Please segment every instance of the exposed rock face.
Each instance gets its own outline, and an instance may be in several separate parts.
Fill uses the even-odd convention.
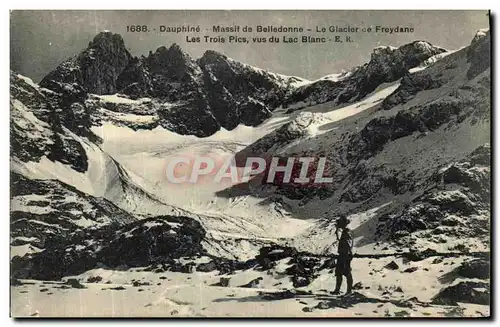
[[[11,150],[11,157],[24,162],[33,161],[39,161],[44,155],[51,160],[71,165],[76,171],[83,172],[87,170],[88,166],[87,156],[82,146],[65,128],[81,135],[85,135],[91,138],[95,136],[90,132],[90,117],[84,106],[77,102],[71,104],[64,110],[60,108],[64,96],[30,84],[15,74],[11,72],[11,114],[10,118]]]
[[[174,258],[194,256],[198,256],[204,253],[201,243],[205,235],[205,231],[201,226],[199,222],[187,217],[159,216],[160,217],[149,218],[127,225],[116,232],[114,237],[99,253],[100,260],[107,265],[114,266],[125,264],[129,266],[136,266],[145,265],[153,262],[162,261],[166,258]]]
[[[488,144],[473,151],[465,160],[448,166],[432,175],[427,182],[430,187],[422,195],[417,197],[402,210],[379,218],[380,222],[378,233],[394,238],[399,238],[421,230],[430,230],[434,236],[445,232],[447,236],[466,237],[475,237],[487,242],[487,236],[489,228],[489,222],[486,214],[489,210],[490,196],[490,173]]]
[[[399,269],[399,265],[398,265],[393,261],[391,261],[391,262],[384,267],[384,268],[392,270],[396,270]]]
[[[420,91],[438,88],[444,84],[441,80],[435,78],[425,73],[416,73],[403,76],[401,80],[401,83],[397,91],[393,93],[383,100],[382,104],[382,108],[387,110],[399,104],[405,103],[414,98]]]
[[[98,228],[88,228],[70,233],[64,237],[48,237],[45,246],[45,251],[21,258],[16,257],[12,264],[13,275],[23,278],[33,278],[45,280],[61,279],[61,277],[80,273],[98,266],[116,267],[122,265],[130,267],[143,266],[160,263],[186,256],[199,256],[205,254],[201,244],[206,232],[197,221],[187,217],[159,216],[129,223],[120,228],[115,224],[111,224]]]
[[[251,99],[240,107],[240,118],[242,123],[248,126],[252,126],[254,127],[259,125],[272,115],[270,109],[265,105],[263,103],[253,99]]]
[[[465,91],[463,94],[457,92],[454,96],[446,96],[417,107],[411,108],[407,110],[399,111],[395,116],[375,118],[369,122],[357,136],[351,141],[352,147],[352,151],[362,155],[362,159],[372,156],[381,150],[386,143],[417,133],[424,133],[428,131],[433,131],[448,123],[458,123],[473,115],[483,117],[489,113],[488,102],[476,103],[473,98],[468,97]],[[478,92],[488,91],[481,86],[478,86]],[[362,147],[361,152],[359,147],[361,144]],[[355,159],[351,155],[349,159]]]
[[[477,33],[468,49],[467,54],[467,59],[471,66],[467,72],[467,76],[470,80],[475,77],[490,67],[491,53],[490,33],[489,29],[487,30],[481,30]]]
[[[292,103],[302,101],[311,104],[315,104],[333,101],[337,104],[348,103],[359,100],[375,90],[381,84],[395,81],[407,74],[409,69],[418,66],[431,57],[446,51],[425,41],[416,41],[397,48],[391,47],[379,47],[374,50],[368,63],[355,69],[344,77],[337,81],[325,80],[320,80],[314,83],[298,88],[288,99],[287,102]]]
[[[329,158],[324,176],[332,177],[333,182],[324,186],[322,190],[299,187],[291,189],[284,185],[274,185],[275,191],[288,199],[299,200],[313,210],[315,202],[328,199],[331,212],[349,211],[355,213],[388,204],[373,219],[378,228],[377,239],[396,243],[400,247],[434,245],[439,248],[456,237],[471,240],[470,245],[483,248],[488,246],[490,196],[489,129],[491,107],[490,92],[490,73],[488,67],[470,79],[466,72],[472,65],[470,58],[471,48],[489,40],[484,36],[467,47],[432,61],[425,69],[408,72],[408,68],[429,56],[442,53],[442,49],[430,47],[427,43],[413,43],[399,51],[395,49],[380,49],[362,71],[372,77],[363,80],[381,80],[373,76],[387,76],[386,82],[406,69],[400,86],[380,104],[359,114],[330,123],[313,118],[305,119],[302,111],[295,120],[282,126],[239,152],[236,157],[241,164],[249,156],[309,157],[322,156]],[[335,82],[324,80],[319,83],[332,83],[366,85],[360,78],[356,84],[353,79],[361,68]],[[450,251],[466,252],[468,241],[463,244],[449,244]],[[360,88],[354,93],[344,88],[346,99],[358,99]],[[390,59],[394,55],[395,67],[391,68],[383,58]],[[329,217],[318,212],[319,217],[327,221]],[[420,55],[408,56],[413,50]],[[308,89],[306,85],[297,91]],[[301,207],[296,212],[303,212]]]
[[[118,77],[116,84],[117,90],[125,94],[129,95],[132,99],[136,99],[146,95],[151,95],[154,93],[153,88],[153,84],[151,75],[146,66],[144,61],[136,58],[132,58],[127,66]]]
[[[73,102],[85,103],[88,93],[103,95],[121,93],[133,99],[148,97],[154,98],[158,108],[166,107],[175,108],[166,115],[164,110],[158,113],[160,125],[182,134],[192,134],[202,137],[211,135],[222,127],[230,131],[240,124],[256,126],[271,116],[271,112],[282,103],[286,93],[293,88],[292,84],[299,79],[270,73],[234,60],[214,51],[207,51],[198,61],[194,60],[176,44],[169,47],[160,47],[146,57],[136,58],[130,55],[120,35],[107,32],[102,32],[96,36],[86,49],[76,56],[65,61],[43,79],[40,85],[58,93],[69,99],[63,108],[66,112]]]
[[[136,218],[105,199],[93,197],[57,180],[32,180],[16,173],[11,173],[11,237],[37,237],[40,244],[51,234],[50,229],[58,229],[54,235],[59,233],[61,238],[66,234],[80,228],[86,227],[89,221],[102,225],[114,223],[119,225],[135,221]]]
[[[174,106],[166,108],[162,108],[158,111],[159,119],[160,117],[159,123],[166,128],[182,135],[191,134],[200,137],[208,136],[213,134],[219,130],[220,124],[214,116],[203,100],[194,100],[192,101],[187,101],[182,103],[178,103]]]
[[[457,274],[462,277],[471,278],[486,279],[490,278],[490,262],[486,261],[482,259],[475,259],[473,260],[465,261],[458,267],[456,269]]]
[[[201,76],[202,72],[200,68],[196,63],[188,54],[184,53],[178,45],[174,44],[170,48],[160,47],[148,57],[143,59],[145,68],[150,73],[154,96],[164,98],[171,103],[180,100],[185,101],[194,98],[203,98],[200,89],[202,86]]]
[[[366,71],[369,77],[366,79],[373,79],[377,76],[383,76],[386,81],[395,80],[408,71],[409,69],[417,66],[426,60],[435,55],[445,52],[446,50],[424,41],[416,41],[397,48],[389,47],[380,47],[375,49],[372,54],[370,62],[367,66]]]
[[[216,110],[220,111],[216,114],[224,116],[233,112],[245,125],[254,126],[258,125],[265,119],[270,117],[270,111],[281,104],[286,92],[291,87],[286,84],[291,82],[291,78],[286,78],[240,63],[214,51],[207,51],[198,61],[203,70],[205,77],[205,83],[210,91],[207,94],[210,100],[210,106]],[[230,129],[235,128],[227,124],[221,126]]]
[[[101,32],[94,37],[93,41],[90,42],[88,48],[76,56],[67,60],[50,73],[41,81],[40,85],[56,91],[60,91],[65,87],[64,84],[71,84],[75,83],[81,86],[89,93],[104,94],[112,94],[117,92],[116,80],[128,65],[131,59],[131,55],[125,47],[124,41],[120,35],[109,32]]]

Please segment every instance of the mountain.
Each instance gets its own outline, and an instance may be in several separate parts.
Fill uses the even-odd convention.
[[[104,94],[111,94],[117,92],[117,79],[124,70],[130,63],[132,59],[130,53],[126,50],[124,42],[120,35],[107,32],[103,32],[95,36],[86,49],[79,54],[69,59],[64,62],[42,79],[39,85],[57,91],[69,85],[76,84],[81,87],[89,93]]]
[[[381,84],[395,81],[404,76],[411,69],[421,65],[434,56],[446,51],[423,41],[418,41],[398,47],[379,47],[374,50],[368,63],[336,78],[326,78],[313,82],[298,78],[271,73],[239,62],[214,51],[206,51],[200,59],[194,60],[175,43],[168,48],[163,46],[141,58],[131,57],[120,35],[109,32],[98,33],[86,50],[64,62],[42,80],[40,85],[57,92],[75,87],[97,95],[108,95],[119,93],[134,99],[149,97],[157,99],[158,124],[178,133],[205,136],[212,135],[222,127],[230,131],[240,124],[248,126],[257,126],[270,117],[272,111],[281,106],[296,108],[335,100],[338,104],[360,100],[373,91]]]
[[[408,74],[410,69],[420,66],[431,58],[447,51],[424,41],[416,41],[397,48],[389,46],[382,46],[374,49],[369,62],[359,67],[353,69],[333,78],[324,78],[309,84],[300,87],[292,92],[287,101],[287,106],[295,104],[295,107],[303,107],[333,101],[337,104],[351,103],[359,100],[374,91],[380,84],[393,82]]]
[[[489,248],[488,228],[490,204],[489,184],[490,178],[490,138],[491,108],[489,52],[490,48],[490,32],[479,32],[469,46],[445,56],[423,69],[408,73],[395,85],[389,85],[374,95],[352,105],[339,106],[338,99],[328,103],[307,108],[292,120],[237,153],[237,163],[244,163],[247,157],[256,156],[267,158],[275,156],[284,157],[327,157],[329,164],[324,175],[333,179],[333,183],[302,187],[290,184],[260,185],[254,182],[254,187],[269,188],[285,197],[289,203],[300,202],[295,208],[297,214],[306,213],[310,217],[317,217],[328,222],[329,217],[343,213],[349,215],[379,207],[379,212],[363,223],[379,233],[361,236],[360,244],[379,244],[381,248],[386,246],[378,242],[397,239],[397,247],[428,247],[439,249],[446,245],[452,248],[459,237],[468,251],[480,250]],[[339,113],[345,118],[337,121]]]
[[[173,44],[168,48],[163,46],[152,52],[146,57],[132,57],[126,48],[122,36],[109,32],[101,32],[90,42],[88,47],[79,54],[65,61],[41,80],[40,86],[59,92],[69,89],[77,88],[96,95],[108,95],[119,93],[134,99],[149,97],[154,98],[158,104],[159,123],[178,133],[202,136],[212,135],[222,127],[230,131],[240,123],[249,126],[255,126],[270,117],[272,111],[280,105],[285,95],[302,79],[275,74],[238,62],[214,51],[207,51],[199,60],[194,60],[177,45]]]

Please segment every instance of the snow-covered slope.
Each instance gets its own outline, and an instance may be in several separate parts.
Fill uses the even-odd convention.
[[[311,189],[282,186],[275,187],[275,192],[283,196],[293,215],[328,221],[340,213],[355,215],[382,205],[385,209],[364,224],[372,228],[359,227],[362,233],[372,233],[388,224],[395,224],[402,231],[397,237],[407,237],[396,247],[407,246],[454,248],[457,244],[452,240],[433,237],[426,232],[411,234],[418,230],[428,231],[435,229],[441,219],[457,219],[462,222],[449,228],[463,237],[463,245],[472,250],[483,250],[489,247],[487,234],[484,229],[489,219],[489,198],[476,189],[476,181],[489,181],[489,150],[490,130],[490,71],[488,66],[475,57],[490,58],[484,52],[489,51],[489,33],[475,39],[470,46],[446,56],[424,69],[405,76],[400,83],[385,87],[362,101],[345,107],[340,107],[334,102],[301,110],[294,121],[280,127],[237,154],[242,159],[251,156],[313,157],[326,156],[330,164],[327,174],[334,182]],[[470,180],[443,181],[439,176],[451,166],[462,167],[457,174],[469,176]],[[378,250],[387,245],[379,242],[392,234],[381,233],[368,242]],[[473,243],[468,241],[470,234],[467,229],[471,224],[482,230]],[[398,219],[424,220],[419,226],[399,224]],[[470,206],[470,210],[453,212],[452,206],[462,202]],[[416,212],[410,217],[402,218],[401,209]],[[303,244],[315,244],[313,236],[307,235]],[[439,219],[430,216],[423,208],[439,213]],[[478,154],[486,155],[477,163],[470,159]],[[346,115],[334,117],[344,109]],[[480,189],[487,188],[487,182]]]

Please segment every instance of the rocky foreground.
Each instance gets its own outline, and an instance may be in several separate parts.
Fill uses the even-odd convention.
[[[15,316],[79,316],[84,317],[159,316],[163,317],[180,316],[212,317],[217,316],[276,316],[280,317],[301,316],[358,317],[423,317],[427,316],[458,317],[470,316],[481,317],[489,316],[489,265],[484,253],[473,253],[468,256],[457,254],[441,254],[430,251],[419,253],[405,253],[385,256],[357,257],[353,260],[354,291],[351,295],[335,296],[330,294],[335,282],[331,259],[318,257],[296,252],[292,248],[275,247],[262,249],[260,256],[246,262],[229,262],[209,257],[185,258],[143,267],[132,268],[123,264],[113,268],[102,266],[73,276],[68,276],[59,281],[45,281],[25,279],[12,281],[13,302],[12,311]]]
[[[45,251],[29,256],[13,258],[11,286],[14,298],[12,311],[15,316],[146,316],[299,316],[303,314],[318,316],[488,316],[490,299],[489,283],[490,269],[487,253],[439,252],[431,249],[367,255],[356,254],[352,264],[355,284],[353,294],[338,297],[330,295],[334,282],[335,257],[299,252],[295,248],[276,245],[262,248],[257,256],[245,261],[231,260],[211,255],[204,250],[202,244],[205,232],[197,222],[187,217],[170,217],[164,216],[130,223],[117,230],[106,228],[86,231],[63,239],[47,241]]]

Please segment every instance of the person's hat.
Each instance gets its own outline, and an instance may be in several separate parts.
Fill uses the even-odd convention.
[[[337,220],[337,224],[343,224],[348,225],[350,222],[345,215],[340,215],[338,219]]]

